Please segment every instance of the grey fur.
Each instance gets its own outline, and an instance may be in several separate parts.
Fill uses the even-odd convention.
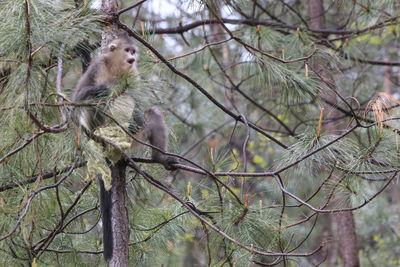
[[[87,70],[80,79],[73,93],[72,100],[76,102],[88,101],[93,100],[94,103],[109,95],[111,86],[116,78],[128,72],[136,72],[136,47],[134,41],[125,33],[118,34],[118,39],[114,40],[108,45],[103,54],[93,59]],[[162,112],[156,108],[152,108],[144,112],[144,117],[142,111],[135,109],[131,117],[131,125],[129,128],[133,134],[143,131],[150,144],[159,148],[163,151],[167,151],[168,145],[168,130],[164,120]],[[99,110],[101,107],[98,106],[94,107],[89,107],[79,108],[80,112],[77,115],[78,123],[84,127],[87,133],[91,133],[98,127],[104,124],[106,120]],[[162,164],[168,169],[173,169],[171,165],[178,162],[175,158],[164,156],[159,150],[152,148],[152,159]],[[134,61],[129,68],[126,63],[129,59]]]

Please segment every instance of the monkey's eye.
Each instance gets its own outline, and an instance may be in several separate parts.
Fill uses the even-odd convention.
[[[132,54],[135,54],[136,50],[135,52],[135,49],[126,48],[125,51]]]
[[[109,46],[110,51],[114,51],[116,49],[116,45],[112,44]]]

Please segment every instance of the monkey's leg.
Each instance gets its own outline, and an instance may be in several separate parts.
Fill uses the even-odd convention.
[[[148,138],[150,143],[165,152],[167,151],[168,143],[168,130],[162,112],[156,108],[152,108],[146,111],[146,123],[145,127],[148,134]],[[176,169],[172,165],[179,162],[176,158],[163,155],[159,150],[152,148],[152,159],[164,165],[167,170],[171,170]]]

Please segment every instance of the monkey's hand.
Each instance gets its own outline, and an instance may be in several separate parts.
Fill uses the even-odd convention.
[[[171,156],[167,156],[157,153],[154,155],[153,153],[152,160],[153,160],[158,163],[162,164],[166,170],[173,171],[177,169],[174,165],[174,164],[178,164],[181,162],[176,158]]]
[[[168,156],[167,155],[162,163],[165,169],[171,171],[175,171],[177,169],[174,165],[174,164],[178,164],[180,163],[179,159],[174,157]]]

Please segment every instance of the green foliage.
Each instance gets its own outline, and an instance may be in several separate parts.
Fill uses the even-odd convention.
[[[399,208],[390,190],[396,189],[397,177],[384,191],[379,191],[399,169],[398,102],[395,97],[381,96],[380,91],[397,90],[397,67],[377,65],[374,61],[398,61],[399,5],[396,1],[325,1],[326,32],[321,33],[311,27],[306,1],[177,1],[166,2],[177,7],[160,10],[158,1],[147,1],[143,5],[121,15],[120,19],[146,40],[177,69],[171,69],[139,41],[138,76],[125,77],[116,83],[112,97],[124,92],[144,109],[157,104],[163,111],[170,129],[170,151],[176,152],[213,175],[188,170],[170,173],[157,164],[139,163],[140,167],[161,183],[165,191],[151,185],[131,168],[127,172],[127,185],[131,265],[139,266],[250,266],[254,261],[279,263],[279,257],[257,255],[252,249],[264,252],[309,253],[318,247],[327,230],[325,218],[314,214],[307,204],[319,209],[331,209],[368,204],[354,212],[361,266],[399,266]],[[0,241],[0,265],[75,266],[105,266],[102,257],[101,222],[96,181],[88,187],[86,159],[103,159],[104,153],[102,145],[96,152],[71,119],[74,107],[68,103],[72,91],[81,74],[81,59],[76,47],[85,47],[93,56],[98,52],[103,16],[92,7],[95,1],[2,0],[0,7],[0,238],[12,232],[27,206],[26,213],[10,237]],[[286,266],[309,266],[324,257],[316,254],[310,257],[285,256]],[[61,92],[65,106],[60,106],[56,86],[60,54],[63,60]],[[216,19],[216,15],[226,20],[225,27],[206,21],[191,29],[192,22]],[[173,194],[186,204],[205,221],[199,220],[174,198]],[[150,148],[140,148],[132,156],[149,157]],[[207,92],[207,96],[176,71],[191,78]],[[159,34],[154,30],[172,28],[175,33]],[[105,98],[106,104],[98,108],[107,110],[113,101]],[[131,110],[131,103],[122,103],[121,111]],[[331,232],[327,241],[334,242],[340,238]],[[383,81],[389,71],[392,89]],[[233,116],[227,115],[215,102],[232,112]],[[136,1],[119,1],[124,8]],[[246,172],[251,175],[230,175],[229,172]],[[279,182],[286,191],[296,196],[283,195]],[[325,115],[320,119],[321,106],[325,108]],[[284,169],[277,177],[269,174]],[[378,95],[384,104],[376,106]],[[63,124],[62,114],[66,115],[67,123]],[[179,33],[180,26],[189,28]],[[334,199],[326,208],[326,200]],[[354,126],[354,130],[340,137]],[[342,259],[334,259],[336,265]],[[34,122],[32,115],[41,123]]]

